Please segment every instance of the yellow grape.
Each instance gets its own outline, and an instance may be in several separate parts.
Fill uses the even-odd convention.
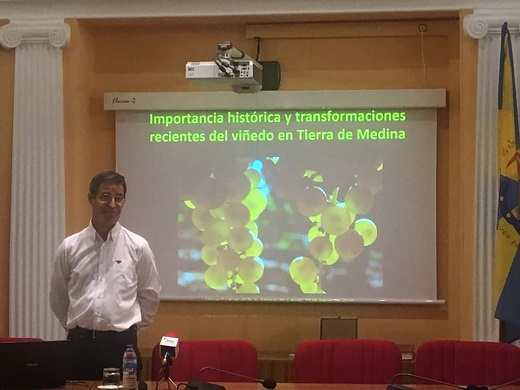
[[[227,181],[225,185],[226,190],[226,194],[225,198],[227,202],[233,203],[237,203],[242,201],[247,195],[251,191],[251,186],[250,179],[244,174],[239,174],[232,178]]]
[[[322,236],[324,237],[315,237],[309,244],[309,250],[312,255],[318,260],[324,260],[330,257],[332,253],[333,249],[333,245],[328,237]]]
[[[352,223],[351,216],[350,212],[343,207],[336,205],[329,205],[323,212],[321,216],[321,226],[324,231],[329,234],[334,235],[340,235],[347,231]]]
[[[250,212],[248,208],[244,204],[240,203],[229,203],[223,210],[224,218],[229,222],[230,226],[234,228],[241,227],[247,224],[250,220]]]
[[[321,214],[327,205],[327,196],[325,192],[319,187],[307,187],[297,195],[296,202],[296,206],[299,212],[303,215],[309,217],[315,216]]]
[[[321,231],[319,226],[317,225],[313,225],[308,231],[307,236],[310,243],[315,237],[321,237],[325,236],[325,233]]]
[[[335,237],[334,246],[339,255],[343,258],[348,259],[352,259],[358,256],[363,252],[364,248],[364,242],[363,238],[357,231],[353,230],[348,230],[347,232],[340,236]]]
[[[307,257],[299,256],[292,261],[289,267],[289,273],[294,282],[300,285],[315,282],[317,279],[318,273],[318,269],[314,261]]]
[[[204,280],[209,287],[213,289],[218,290],[222,289],[227,286],[228,274],[226,270],[217,265],[213,265],[206,270],[204,274]]]
[[[208,265],[213,265],[217,264],[217,258],[219,251],[217,246],[210,246],[206,245],[202,247],[201,252],[201,259]]]
[[[231,229],[228,222],[224,220],[214,220],[201,234],[200,238],[202,243],[205,245],[217,245],[221,243],[227,239]]]
[[[303,293],[308,294],[317,293],[318,291],[318,286],[316,282],[313,282],[305,284],[300,284],[300,288]]]
[[[240,257],[234,250],[227,248],[228,249],[223,249],[218,253],[217,260],[217,264],[221,267],[227,271],[235,271],[240,261]]]
[[[216,219],[225,219],[224,211],[223,207],[217,207],[219,208],[212,209],[210,210],[210,214]]]
[[[245,171],[245,175],[249,180],[251,189],[257,187],[261,180],[261,173],[257,170],[253,168],[249,168]]]
[[[359,233],[362,237],[364,242],[364,246],[368,246],[372,244],[376,240],[377,236],[377,227],[374,222],[368,219],[364,218],[365,219],[360,219],[355,222],[354,226],[354,230]]]
[[[267,205],[267,198],[261,190],[257,189],[252,189],[247,196],[243,199],[242,203],[250,210],[250,220],[254,221],[258,218],[260,214],[264,211]]]
[[[247,256],[252,256],[252,257],[256,256],[260,256],[263,250],[263,245],[262,241],[259,238],[255,237],[253,243],[249,248],[245,250],[244,254]]]
[[[261,258],[257,257],[246,257],[240,261],[237,271],[238,276],[246,283],[254,283],[258,281],[262,277],[264,270],[264,264]]]
[[[240,277],[240,275],[236,274],[235,274],[234,278],[234,282],[238,284],[243,284],[244,282]]]
[[[191,220],[193,224],[198,230],[203,231],[215,220],[211,214],[210,210],[199,207],[196,207],[192,212],[191,216]]]
[[[238,253],[242,253],[252,246],[254,242],[254,238],[252,234],[249,229],[244,227],[240,228],[235,228],[230,231],[228,238],[228,246]]]
[[[254,283],[248,282],[246,282],[242,284],[237,288],[236,293],[258,293],[260,292],[258,286]]]
[[[374,195],[381,190],[383,186],[383,170],[374,170],[366,172],[360,174],[356,181],[360,185],[365,186],[371,190]]]
[[[257,237],[258,235],[258,228],[257,224],[253,221],[249,221],[244,227],[248,228],[251,232],[254,237]]]
[[[364,214],[368,212],[372,207],[374,199],[373,193],[366,187],[362,185],[355,185],[350,187],[345,197],[345,208],[351,212],[357,214]]]
[[[322,263],[326,265],[331,265],[335,264],[338,260],[339,259],[339,255],[337,251],[333,248],[333,249],[330,256],[325,259],[322,260]],[[331,243],[333,243],[335,238],[335,236],[329,236],[329,238],[331,241]]]
[[[224,203],[226,196],[224,185],[220,182],[213,178],[207,177],[200,182],[197,190],[193,197],[192,201],[196,206],[208,209],[212,209],[220,207]]]

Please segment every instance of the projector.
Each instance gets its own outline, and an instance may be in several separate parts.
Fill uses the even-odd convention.
[[[232,74],[226,73],[224,69],[219,68],[215,61],[189,62],[186,63],[186,79],[202,86],[230,86],[234,92],[241,93],[253,93],[262,90],[262,65],[253,60],[235,60],[233,62],[233,70]]]

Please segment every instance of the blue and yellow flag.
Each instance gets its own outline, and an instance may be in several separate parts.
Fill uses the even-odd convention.
[[[499,185],[498,214],[496,238],[496,252],[494,268],[494,285],[495,301],[498,300],[495,317],[502,321],[502,337],[504,341],[510,342],[520,338],[520,256],[519,252],[520,236],[519,193],[518,189],[520,176],[520,149],[518,111],[516,95],[514,65],[510,33],[505,22],[502,29],[499,80],[498,109],[498,167],[500,180]]]

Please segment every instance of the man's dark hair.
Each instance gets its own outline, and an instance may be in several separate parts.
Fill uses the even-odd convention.
[[[124,194],[126,197],[127,189],[126,182],[124,176],[114,171],[103,171],[92,178],[89,188],[90,193],[95,196],[98,192],[101,184],[106,183],[111,184],[122,185],[124,190]]]

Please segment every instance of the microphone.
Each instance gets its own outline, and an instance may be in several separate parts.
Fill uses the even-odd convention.
[[[418,375],[407,373],[400,373],[393,376],[391,380],[391,383],[387,385],[387,390],[414,390],[413,388],[403,385],[394,383],[395,379],[402,377],[406,377],[404,376],[411,377],[417,379],[421,379],[429,382],[439,384],[454,387],[463,390],[485,390],[478,388],[468,388],[450,383],[430,378],[424,377]],[[469,385],[472,386],[479,387],[474,385]]]
[[[241,378],[246,379],[253,382],[261,383],[265,389],[275,389],[277,384],[275,380],[271,378],[255,378],[232,372],[213,367],[204,367],[199,370],[199,377],[202,372],[207,371],[213,371]],[[187,387],[191,390],[224,390],[224,387],[217,385],[220,389],[211,387],[215,384],[210,384],[206,382],[189,382]],[[205,387],[206,384],[212,385],[208,387]]]
[[[487,389],[492,390],[499,389],[499,388],[514,384],[520,382],[520,378],[518,378],[513,380],[512,380],[508,382],[503,383],[498,385],[487,388]],[[469,386],[468,387],[469,389]]]
[[[164,381],[168,383],[168,388],[170,388],[170,384],[173,384],[174,388],[177,389],[177,385],[175,383],[170,377],[170,366],[172,363],[172,359],[177,358],[179,351],[179,339],[176,333],[172,332],[168,332],[166,336],[163,336],[159,345],[160,353],[162,357],[161,365],[161,369],[159,373],[162,373],[163,377],[156,382],[156,390],[160,384]],[[145,389],[137,389],[140,390],[147,390]]]
[[[391,383],[387,385],[387,390],[415,390],[413,388],[399,384],[395,384],[394,381],[396,378],[406,376],[427,381],[434,383],[448,386],[457,388],[463,390],[496,390],[500,388],[520,382],[520,378],[515,379],[495,386],[481,386],[473,384],[470,384],[466,386],[462,386],[438,380],[407,373],[400,373],[393,376],[391,382]]]
[[[179,339],[177,334],[173,332],[169,332],[161,338],[160,345],[160,353],[163,359],[163,364],[171,364],[171,359],[177,358],[179,351]]]

